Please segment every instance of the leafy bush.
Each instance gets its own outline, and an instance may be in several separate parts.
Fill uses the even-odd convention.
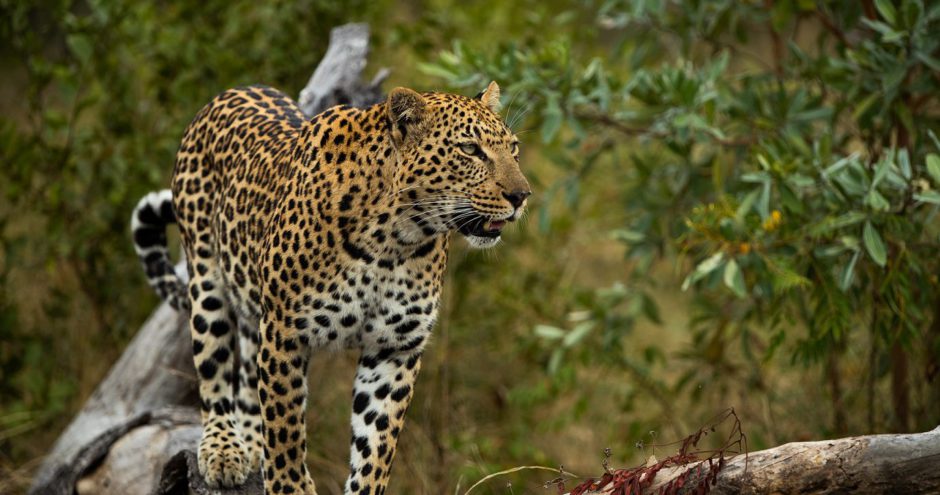
[[[590,59],[580,55],[592,49],[562,37],[555,42],[482,49],[458,43],[425,70],[459,86],[477,86],[490,77],[513,82],[507,90],[532,108],[543,143],[552,148],[561,167],[583,168],[599,157],[630,160],[622,185],[625,225],[611,232],[626,248],[629,271],[622,284],[597,293],[585,307],[591,314],[573,327],[537,326],[534,332],[551,344],[550,370],[558,370],[562,356],[578,345],[591,350],[580,355],[597,360],[597,349],[624,368],[635,369],[625,334],[640,319],[660,319],[649,290],[661,284],[663,262],[678,263],[684,289],[693,293],[693,345],[684,355],[688,366],[668,387],[696,392],[705,381],[746,379],[760,389],[762,370],[783,346],[798,365],[825,364],[824,382],[832,398],[832,431],[848,432],[842,359],[867,361],[865,394],[849,393],[854,404],[867,403],[867,422],[851,424],[852,431],[881,431],[885,414],[894,430],[929,427],[938,421],[940,383],[935,376],[940,349],[938,272],[940,181],[937,95],[940,90],[940,7],[917,0],[846,2],[610,1],[600,4],[595,22],[609,42],[607,52]],[[879,410],[876,386],[888,372],[891,376],[891,412]],[[562,189],[576,192],[581,171],[546,191],[554,200]],[[913,386],[912,376],[927,376],[929,387]],[[660,358],[653,347],[645,362],[651,366]]]

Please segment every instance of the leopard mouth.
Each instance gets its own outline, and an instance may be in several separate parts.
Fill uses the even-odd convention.
[[[460,226],[459,232],[465,236],[470,236],[492,238],[500,237],[503,227],[508,223],[504,220],[492,220],[480,215],[478,215]]]

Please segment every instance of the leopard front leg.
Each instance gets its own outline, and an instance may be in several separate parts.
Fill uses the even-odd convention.
[[[403,427],[405,414],[410,403],[420,367],[421,352],[417,350],[402,352],[387,350],[371,354],[365,354],[360,358],[353,391],[352,430],[352,440],[350,460],[351,471],[345,485],[345,494],[372,495],[384,494],[388,481],[398,439]]]
[[[308,338],[298,330],[289,326],[288,321],[296,321],[282,316],[280,321],[267,314],[261,320],[261,339],[260,350],[257,355],[258,373],[260,377],[258,395],[260,400],[263,438],[263,457],[262,470],[266,494],[281,494],[316,495],[315,485],[305,465],[306,443],[305,413],[307,394],[307,372],[309,356]]]

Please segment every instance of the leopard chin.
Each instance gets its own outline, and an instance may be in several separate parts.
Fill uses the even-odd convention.
[[[491,237],[468,235],[464,235],[465,238],[470,246],[475,249],[488,249],[494,247],[499,244],[501,240],[501,236]]]
[[[508,222],[502,219],[494,219],[478,214],[469,220],[465,221],[458,230],[467,240],[470,246],[477,249],[485,249],[493,247],[497,245],[501,238],[502,230]]]

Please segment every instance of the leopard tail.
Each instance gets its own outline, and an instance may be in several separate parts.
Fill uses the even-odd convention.
[[[190,305],[186,292],[186,285],[177,273],[171,260],[168,245],[166,231],[167,225],[176,223],[171,190],[165,189],[145,195],[138,203],[133,212],[131,223],[135,250],[145,270],[149,285],[156,291],[158,295],[177,310],[188,310]]]

